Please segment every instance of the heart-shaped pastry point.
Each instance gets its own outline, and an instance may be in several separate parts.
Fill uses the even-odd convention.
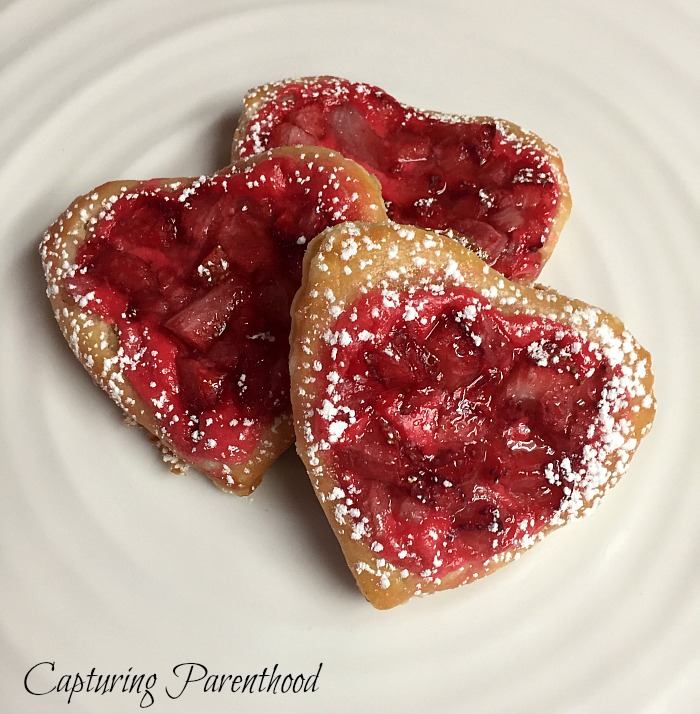
[[[197,467],[221,487],[243,495],[255,488],[265,468],[293,442],[288,367],[289,306],[300,282],[302,257],[308,240],[329,225],[348,219],[381,220],[386,217],[377,181],[356,164],[327,150],[281,149],[242,161],[214,177],[110,183],[79,199],[49,230],[41,248],[50,298],[61,328],[78,357],[97,381],[130,416],[163,442],[168,459]]]
[[[356,161],[380,179],[389,216],[395,221],[445,232],[470,243],[489,264],[511,279],[528,282],[537,277],[554,246],[570,211],[570,197],[562,163],[557,151],[539,137],[510,122],[490,117],[467,117],[430,112],[403,105],[380,88],[335,77],[307,77],[265,85],[249,91],[245,99],[245,109],[234,137],[233,156],[246,156],[276,146],[305,144],[327,146]]]
[[[482,576],[514,558],[553,529],[589,511],[620,478],[654,415],[650,358],[616,318],[586,304],[566,299],[549,289],[516,286],[491,269],[473,253],[436,234],[394,224],[347,224],[327,230],[312,243],[305,259],[304,283],[294,303],[291,359],[292,389],[298,448],[322,504],[363,593],[378,608],[392,607],[414,594],[454,587]]]

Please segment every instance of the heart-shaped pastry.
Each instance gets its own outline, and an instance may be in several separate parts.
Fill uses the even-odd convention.
[[[541,139],[508,121],[487,117],[466,117],[423,111],[402,104],[379,88],[334,77],[317,77],[288,80],[255,88],[246,95],[244,110],[234,137],[233,157],[250,155],[276,146],[305,144],[327,146],[362,164],[379,178],[390,218],[398,222],[445,232],[471,244],[487,262],[510,279],[527,282],[536,278],[552,251],[570,211],[570,195],[558,151]]]
[[[64,336],[91,375],[134,421],[145,427],[165,447],[164,455],[177,469],[192,464],[225,490],[247,495],[260,481],[263,471],[293,442],[288,367],[290,305],[301,279],[301,261],[307,242],[325,227],[347,219],[381,220],[386,218],[377,181],[356,164],[327,150],[278,149],[240,162],[212,178],[111,182],[76,200],[48,231],[41,248],[50,299]]]
[[[650,358],[617,318],[582,302],[568,299],[547,288],[515,285],[487,266],[476,254],[437,234],[392,223],[370,224],[356,223],[330,228],[312,242],[304,259],[304,279],[292,309],[291,389],[298,448],[320,501],[362,592],[376,608],[390,608],[417,594],[455,587],[487,574],[510,561],[554,529],[591,510],[623,474],[642,437],[650,428],[655,409]]]

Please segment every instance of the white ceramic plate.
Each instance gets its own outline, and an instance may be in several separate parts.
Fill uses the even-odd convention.
[[[0,9],[0,269],[2,492],[0,518],[1,613],[0,696],[5,712],[131,712],[150,700],[119,685],[109,695],[86,691],[88,674],[156,676],[150,712],[457,712],[525,714],[537,712],[696,712],[700,710],[700,480],[697,466],[699,315],[700,17],[694,1],[621,3],[587,2],[216,2],[17,0]],[[202,174],[224,165],[243,91],[266,80],[326,72],[379,84],[407,103],[453,112],[504,116],[538,132],[560,148],[570,177],[575,210],[542,280],[620,315],[654,357],[659,405],[657,422],[622,483],[594,515],[553,535],[518,562],[481,582],[384,612],[374,611],[358,593],[296,457],[283,457],[251,499],[228,498],[199,476],[172,477],[140,433],[121,427],[119,414],[74,360],[59,334],[46,301],[36,246],[45,227],[79,194],[108,179]],[[196,661],[217,676],[271,672],[313,675],[323,663],[315,693],[204,692],[202,680],[183,688],[174,666]],[[77,672],[85,679],[83,692],[39,692],[75,684]]]

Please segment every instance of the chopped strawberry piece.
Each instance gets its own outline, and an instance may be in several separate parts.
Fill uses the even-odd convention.
[[[513,185],[512,191],[514,204],[520,208],[525,209],[536,209],[544,199],[549,190],[545,187],[534,183],[518,182]]]
[[[511,187],[514,168],[512,158],[501,155],[494,155],[493,149],[489,148],[487,156],[480,160],[481,164],[480,178],[483,182],[485,187]],[[511,196],[509,191],[504,190],[502,195],[510,200]]]
[[[387,403],[384,408],[377,406],[377,412],[385,417],[401,441],[406,441],[414,445],[423,453],[433,453],[442,446],[439,442],[438,425],[444,401],[442,392],[429,389],[425,389],[408,395],[400,395],[394,401]]]
[[[155,289],[156,281],[148,264],[137,256],[127,251],[106,247],[94,258],[91,273],[105,280],[114,287],[128,293],[148,293]]]
[[[236,315],[235,325],[231,325],[231,329],[226,329],[220,337],[212,342],[210,346],[206,351],[206,356],[210,361],[218,366],[232,371],[239,363],[243,352],[246,346],[246,341],[240,338],[244,331],[245,320]]]
[[[329,217],[324,212],[317,210],[304,210],[298,217],[298,233],[297,242],[299,237],[303,237],[308,241],[320,233],[324,225],[328,223]]]
[[[326,130],[327,122],[322,108],[314,104],[308,104],[290,115],[290,119],[295,125],[311,135],[316,139],[322,137]]]
[[[289,389],[289,370],[287,361],[277,360],[274,364],[270,363],[269,356],[270,344],[277,345],[264,340],[248,338],[244,347],[241,351],[239,361],[233,374],[233,390],[240,401],[242,409],[246,415],[257,413],[261,408],[265,411],[274,412],[284,406]]]
[[[335,135],[341,153],[358,161],[371,169],[380,169],[387,166],[387,149],[381,139],[361,113],[356,108],[349,104],[342,104],[333,109],[329,116],[329,124]]]
[[[225,329],[231,314],[243,299],[243,293],[239,287],[232,283],[227,282],[218,285],[188,305],[165,322],[165,326],[173,333],[201,352],[205,351],[215,339],[221,335]]]
[[[178,357],[176,361],[182,394],[185,401],[196,414],[217,404],[221,398],[227,373],[219,367],[205,360],[189,357]]]
[[[416,135],[412,133],[396,134],[394,150],[395,159],[399,162],[413,162],[427,160],[431,153],[431,144],[429,138],[425,136]]]
[[[392,484],[405,482],[414,467],[399,445],[399,435],[395,429],[383,416],[378,414],[376,419],[361,419],[348,427],[343,435],[344,448],[338,451],[338,463],[341,471],[348,474],[365,473],[375,480]]]
[[[277,266],[278,247],[270,234],[268,221],[262,216],[249,210],[230,216],[227,223],[218,233],[218,239],[235,271],[252,276],[261,272],[271,274]]]
[[[531,362],[522,360],[511,372],[505,384],[505,396],[520,408],[527,409],[536,406],[544,396],[549,387],[549,376],[556,374],[556,370],[542,368]]]
[[[531,415],[540,430],[559,435],[562,439],[570,434],[579,410],[578,404],[591,403],[592,399],[586,387],[579,384],[575,376],[570,372],[553,367],[543,367],[523,361],[511,372],[505,384],[505,395],[522,413]]]
[[[276,147],[285,146],[314,145],[316,142],[316,137],[310,134],[294,124],[290,123],[284,123],[275,128],[270,138],[270,146]]]
[[[213,246],[220,241],[218,236],[219,232],[227,226],[232,216],[245,209],[246,201],[242,196],[238,196],[224,189],[223,181],[210,184],[205,184],[198,189],[197,193],[186,197],[185,201],[178,201],[181,207],[180,219],[182,227],[183,241],[201,250],[204,246],[209,245]]]
[[[278,199],[283,200],[284,198],[283,194],[289,187],[295,184],[294,178],[286,175],[281,165],[276,162],[271,162],[272,165],[267,169],[263,168],[262,175],[266,175],[266,182],[274,191]]]
[[[365,360],[374,378],[386,385],[390,385],[395,388],[400,389],[404,386],[415,384],[417,381],[424,380],[434,373],[435,365],[435,357],[412,337],[406,329],[399,328],[393,336],[392,342],[383,351],[373,351],[366,354]]]
[[[172,245],[177,239],[177,225],[174,213],[163,206],[155,196],[151,196],[134,204],[132,210],[122,219],[119,213],[119,206],[115,206],[117,216],[108,230],[108,243],[117,249],[124,250],[131,247],[131,240],[134,234],[139,234],[142,238],[139,245],[152,248],[163,249]]]
[[[220,282],[228,276],[230,271],[230,263],[227,255],[223,248],[217,244],[202,260],[195,268],[195,279],[200,281],[205,284],[212,284]]]
[[[524,216],[517,206],[512,205],[504,207],[497,211],[492,212],[490,216],[491,224],[498,230],[505,234],[511,233],[520,227],[524,222]]]
[[[485,258],[488,263],[492,265],[496,263],[502,255],[508,244],[508,239],[505,233],[501,232],[485,221],[470,219],[460,219],[455,224],[455,229],[468,239],[471,243],[477,247],[479,251]]]
[[[472,383],[478,375],[481,361],[480,355],[481,351],[464,320],[456,313],[452,312],[444,315],[436,322],[426,339],[425,345],[429,352],[437,358],[436,369],[438,382],[447,392],[452,392],[461,386],[466,386]]]

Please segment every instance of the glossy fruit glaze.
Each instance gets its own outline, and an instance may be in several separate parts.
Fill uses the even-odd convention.
[[[364,296],[341,315],[328,333],[322,363],[328,386],[317,399],[314,433],[327,444],[327,453],[341,487],[361,516],[353,537],[362,537],[380,556],[397,567],[437,578],[461,568],[479,567],[492,556],[528,545],[574,493],[580,472],[584,473],[583,448],[601,441],[600,396],[614,372],[602,355],[569,328],[543,317],[507,316],[468,288],[453,288],[437,296],[427,291],[389,296],[375,290]]]
[[[556,214],[560,192],[556,176],[543,151],[532,143],[527,145],[507,134],[503,126],[493,120],[453,122],[404,106],[379,88],[332,78],[289,84],[257,111],[238,150],[243,156],[265,148],[298,144],[327,146],[360,163],[379,178],[390,217],[397,222],[437,230],[451,230],[469,239],[498,271],[512,279],[534,279],[542,268],[541,252]]]
[[[283,155],[265,159],[245,171],[187,183],[145,182],[113,199],[111,207],[90,229],[89,238],[79,249],[76,272],[67,287],[82,308],[116,325],[120,339],[120,361],[132,386],[180,453],[197,460],[240,462],[248,458],[265,428],[290,411],[288,357],[291,301],[301,281],[301,264],[306,241],[337,221],[367,218],[366,204],[358,193],[358,184],[332,161],[314,163],[312,154],[303,159]]]

